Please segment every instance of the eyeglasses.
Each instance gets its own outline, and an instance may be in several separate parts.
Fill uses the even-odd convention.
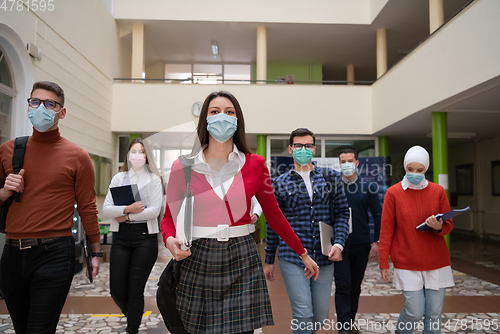
[[[30,107],[37,108],[39,107],[42,102],[46,108],[50,109],[54,109],[56,106],[56,104],[60,106],[62,109],[62,105],[58,102],[50,99],[45,100],[41,100],[36,98],[29,98],[27,100]]]
[[[293,149],[295,150],[299,150],[303,148],[304,147],[308,150],[314,150],[315,146],[315,144],[307,143],[309,144],[294,143],[292,146]]]

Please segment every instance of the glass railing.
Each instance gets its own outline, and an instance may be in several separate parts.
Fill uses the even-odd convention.
[[[248,80],[226,79],[216,79],[209,81],[199,81],[192,78],[172,79],[128,78],[115,78],[114,83],[152,83],[175,84],[206,84],[204,85],[212,84],[274,84],[285,85],[289,84],[312,85],[345,85],[349,84],[360,85],[371,85],[376,81],[356,81],[334,80],[325,80],[319,81],[305,80],[295,80],[290,82],[279,80]]]

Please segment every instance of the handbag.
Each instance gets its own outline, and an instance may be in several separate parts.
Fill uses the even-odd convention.
[[[13,170],[14,174],[19,174],[19,173],[23,166],[26,147],[29,136],[22,137],[18,137],[15,139],[13,156],[12,161]],[[0,206],[0,232],[5,233],[8,210],[13,201],[20,202],[20,193],[16,192],[6,200],[3,205]]]
[[[176,291],[180,280],[182,261],[176,261],[175,259],[171,259],[164,270],[159,279],[157,293],[156,292],[157,305],[167,328],[172,334],[187,334],[180,316],[177,309],[176,302]],[[186,200],[190,193],[188,190],[189,188],[191,176],[191,167],[193,163],[193,159],[189,159],[184,156],[180,156],[179,159],[184,167],[184,172],[186,187],[186,191],[184,192],[183,201]],[[183,216],[185,220],[192,219],[192,216],[187,215]]]

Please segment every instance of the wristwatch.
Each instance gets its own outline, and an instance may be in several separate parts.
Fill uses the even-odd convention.
[[[91,255],[93,257],[103,257],[103,251],[99,251],[101,252],[92,252]]]
[[[303,248],[305,249],[305,253],[304,253],[300,255],[299,256],[300,259],[303,259],[306,255],[307,257],[308,253],[307,249]]]

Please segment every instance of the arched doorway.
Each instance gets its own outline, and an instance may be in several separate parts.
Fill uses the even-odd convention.
[[[16,137],[31,134],[32,128],[27,116],[27,102],[26,100],[29,96],[34,82],[33,67],[31,60],[26,49],[26,46],[14,30],[4,24],[0,24],[0,144]],[[0,234],[0,248],[3,248],[5,241],[5,234]]]
[[[27,116],[27,104],[26,100],[29,96],[34,82],[33,65],[27,51],[25,44],[13,29],[4,24],[0,24],[0,132],[0,141],[1,143],[19,136],[28,135],[32,133],[32,128]]]

